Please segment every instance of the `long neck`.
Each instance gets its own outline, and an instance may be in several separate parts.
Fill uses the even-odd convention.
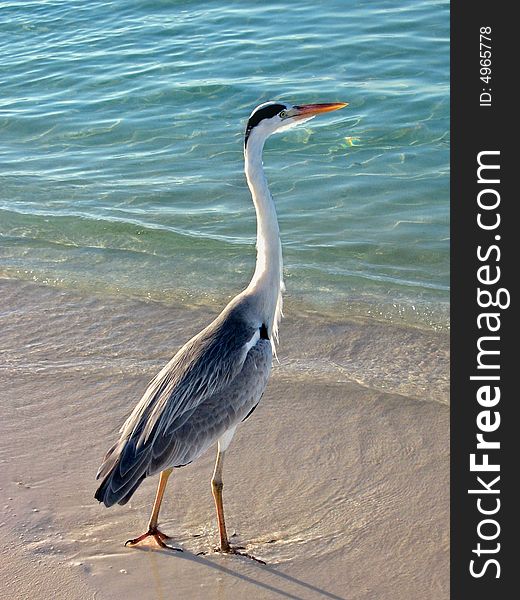
[[[278,223],[275,206],[268,188],[262,162],[262,153],[264,140],[250,136],[245,153],[245,173],[252,196],[257,218],[257,256],[255,272],[246,291],[255,296],[260,316],[267,326],[269,334],[273,333],[275,338],[277,337],[278,322],[281,316],[282,257]]]

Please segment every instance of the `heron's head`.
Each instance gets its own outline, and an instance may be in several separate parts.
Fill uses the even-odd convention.
[[[246,151],[249,141],[255,139],[262,143],[267,137],[276,132],[282,131],[309,120],[313,118],[318,114],[337,110],[347,106],[347,103],[330,103],[299,105],[292,105],[285,103],[271,101],[262,104],[254,109],[249,118],[246,129],[244,142]]]

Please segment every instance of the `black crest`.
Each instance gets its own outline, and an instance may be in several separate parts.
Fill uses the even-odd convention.
[[[254,112],[249,119],[246,129],[245,136],[245,146],[247,146],[247,142],[251,131],[257,125],[264,119],[271,118],[276,115],[287,107],[285,105],[278,103],[272,103],[261,107]]]

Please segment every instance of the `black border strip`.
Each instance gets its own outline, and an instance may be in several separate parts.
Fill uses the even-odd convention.
[[[520,150],[511,150],[514,131],[518,129],[518,118],[512,111],[518,69],[513,65],[519,54],[513,32],[515,21],[511,11],[514,4],[503,2],[461,2],[451,2],[451,319],[452,323],[451,428],[451,597],[458,600],[505,599],[515,595],[514,538],[513,530],[516,526],[514,510],[519,503],[513,490],[520,473],[516,459],[520,453],[512,435],[520,440],[515,411],[518,400],[517,384],[513,375],[518,351],[515,344],[519,327],[515,317],[516,299],[511,288],[519,274],[517,259],[520,254],[515,238],[520,238],[520,229],[514,218],[514,207],[519,204],[518,192],[511,189],[514,176],[513,161]],[[469,379],[472,375],[485,376],[498,373],[501,398],[493,408],[479,405],[477,395],[479,388],[494,382]],[[491,81],[480,80],[480,27],[491,27]],[[509,308],[478,306],[477,287],[497,294],[500,287],[512,293]],[[489,419],[480,423],[493,427],[500,417],[500,424],[496,430],[484,434],[486,440],[500,442],[500,449],[480,450],[476,449],[479,413],[489,409]],[[478,154],[487,151],[499,151],[500,154],[481,155],[481,161],[501,165],[499,170],[480,171],[483,179],[494,180],[493,173],[499,173],[500,183],[478,183]],[[499,369],[478,369],[478,339],[486,335],[496,335],[500,340],[481,340],[481,347],[501,351],[498,355],[481,355],[481,364],[499,364]],[[478,464],[484,461],[483,454],[487,452],[489,463],[500,465],[500,472],[471,472],[469,456],[473,453]],[[484,188],[496,190],[482,194],[481,201],[490,202],[499,193],[500,202],[496,210],[484,211],[478,207],[477,197]],[[479,210],[489,223],[500,213],[500,225],[490,231],[479,227],[477,220]],[[480,272],[482,277],[494,278],[500,267],[500,281],[493,285],[479,283],[477,270],[486,264],[490,267]],[[467,490],[484,489],[477,479],[479,475],[494,493],[469,494]],[[479,97],[490,87],[491,106],[480,105],[488,96]],[[479,328],[479,314],[497,312],[498,318],[481,319]],[[500,320],[500,329],[491,334],[484,323],[496,325]],[[491,520],[495,520],[501,530],[495,539],[480,539],[479,533],[490,538],[499,530]],[[501,506],[495,514],[483,515],[478,508],[479,497],[481,509],[491,511]],[[476,253],[479,245],[481,258],[489,252],[487,260],[480,260]],[[481,577],[471,576],[470,562],[473,558],[473,571]],[[492,480],[499,475],[501,480],[491,486]],[[500,250],[489,250],[494,244]],[[504,292],[501,303],[506,305]]]

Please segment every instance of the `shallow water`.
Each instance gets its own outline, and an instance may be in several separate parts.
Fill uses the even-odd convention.
[[[4,301],[0,320],[4,339],[2,348],[4,355],[0,370],[6,377],[28,379],[42,375],[59,376],[61,372],[73,371],[78,377],[96,374],[101,380],[123,373],[133,377],[158,372],[184,343],[203,328],[218,314],[220,307],[190,307],[166,305],[162,303],[80,294],[45,286],[0,279],[0,295]],[[338,320],[328,315],[299,312],[289,301],[287,307],[288,317],[283,320],[273,371],[295,381],[309,377],[317,381],[351,384],[356,383],[372,390],[401,395],[410,399],[434,401],[446,405],[449,401],[449,335],[445,332],[438,332],[365,318]],[[134,405],[140,393],[129,404]]]
[[[244,124],[253,106],[270,98],[297,103],[320,101],[349,101],[350,107],[269,140],[264,157],[281,224],[287,294],[305,308],[325,310],[336,316],[368,315],[442,329],[448,326],[449,246],[448,198],[449,124],[449,3],[444,1],[328,2],[317,11],[315,3],[304,0],[288,7],[282,3],[170,2],[85,2],[65,1],[2,3],[0,29],[2,96],[0,103],[0,275],[91,291],[152,299],[219,304],[245,286],[254,266],[255,216],[242,172],[242,141]]]

